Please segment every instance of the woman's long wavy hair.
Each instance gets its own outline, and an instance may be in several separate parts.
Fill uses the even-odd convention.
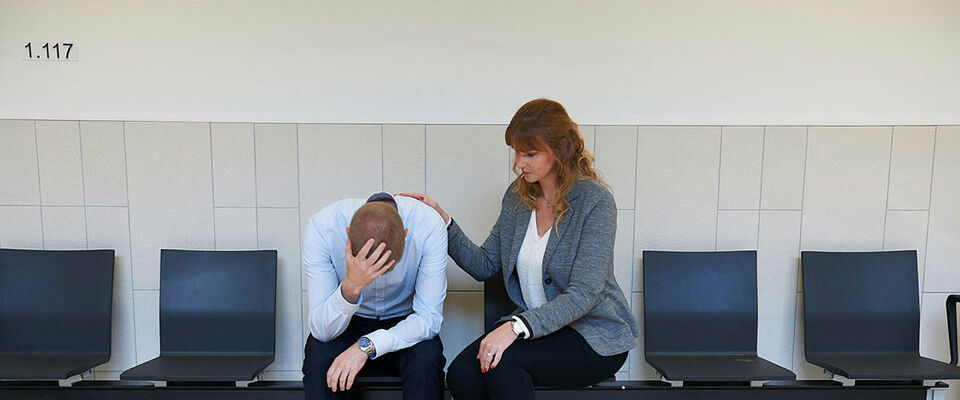
[[[571,119],[562,105],[555,101],[541,98],[526,103],[516,112],[505,132],[505,143],[519,153],[534,150],[544,151],[549,149],[558,160],[554,165],[558,178],[558,200],[551,205],[556,216],[553,225],[557,226],[570,207],[565,198],[577,180],[591,179],[605,185],[599,174],[593,167],[594,157],[585,149],[584,142],[577,125]],[[536,199],[543,194],[539,183],[529,183],[522,177],[514,159],[513,170],[517,177],[514,181],[514,190],[519,196],[522,203],[531,209],[535,209]]]

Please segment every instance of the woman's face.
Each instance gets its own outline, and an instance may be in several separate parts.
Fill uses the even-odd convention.
[[[548,150],[536,150],[519,151],[515,150],[515,163],[525,181],[529,183],[533,183],[538,182],[547,177],[556,179],[556,172],[554,169],[557,160],[552,151]]]

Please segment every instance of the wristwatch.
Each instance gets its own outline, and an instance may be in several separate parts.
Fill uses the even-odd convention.
[[[526,334],[526,333],[522,328],[517,320],[513,320],[512,319],[511,324],[512,331],[516,334],[518,338],[523,339],[525,338]]]
[[[359,339],[357,343],[360,350],[367,354],[368,358],[372,359],[376,356],[376,351],[372,341],[368,337],[364,336]]]

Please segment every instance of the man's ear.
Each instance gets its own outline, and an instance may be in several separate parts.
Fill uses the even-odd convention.
[[[345,229],[346,230],[346,234],[349,235],[349,231],[350,229],[348,225]]]
[[[406,238],[407,233],[408,235],[409,228],[404,228],[404,235]]]

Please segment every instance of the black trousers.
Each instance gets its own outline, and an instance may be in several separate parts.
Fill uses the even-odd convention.
[[[448,387],[455,400],[515,399],[519,400],[534,399],[534,386],[557,387],[582,387],[592,385],[612,376],[620,369],[627,357],[627,352],[611,356],[601,356],[594,351],[578,332],[568,326],[538,339],[516,341],[504,352],[498,366],[482,374],[477,356],[482,337],[476,340],[462,351],[454,360],[448,369],[447,378]]]
[[[409,348],[382,355],[365,363],[358,376],[383,376],[384,374],[403,377],[402,393],[404,399],[442,400],[444,391],[443,382],[443,370],[445,363],[442,344],[438,335],[432,339],[423,341]],[[326,383],[326,374],[333,361],[350,346],[354,346],[360,337],[378,329],[389,329],[406,317],[383,320],[377,320],[358,317],[353,317],[346,330],[337,337],[328,342],[321,342],[310,335],[305,346],[305,357],[302,372],[306,400],[350,399],[357,385],[349,391],[333,393]]]

